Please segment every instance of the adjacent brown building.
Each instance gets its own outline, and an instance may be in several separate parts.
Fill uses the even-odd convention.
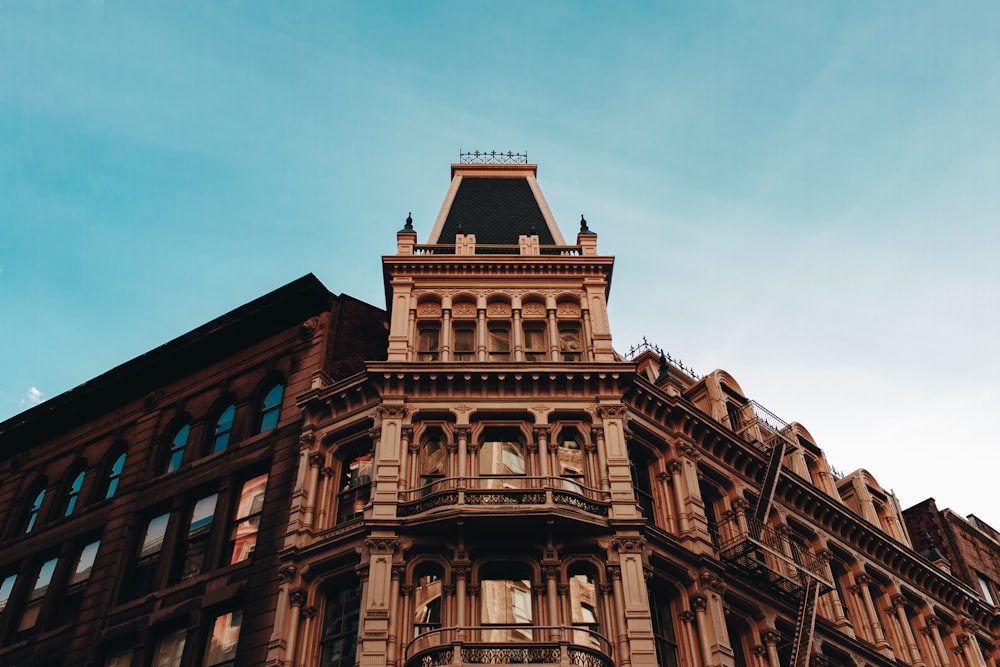
[[[136,666],[413,667],[522,663],[586,667],[782,667],[810,665],[998,667],[997,544],[993,529],[924,507],[919,531],[868,471],[838,475],[804,425],[784,421],[751,399],[725,370],[699,377],[648,342],[621,355],[613,346],[607,312],[614,258],[598,252],[598,238],[583,219],[574,238],[564,238],[538,186],[536,166],[513,154],[473,154],[455,165],[440,213],[422,244],[410,220],[397,234],[396,253],[382,257],[386,311],[331,294],[310,275],[0,426],[5,479],[0,494],[0,664]],[[944,542],[975,542],[971,552]]]

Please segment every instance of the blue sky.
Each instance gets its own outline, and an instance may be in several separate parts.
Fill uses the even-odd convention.
[[[310,271],[331,289],[382,305],[380,255],[394,251],[395,233],[410,210],[424,239],[441,204],[459,149],[519,150],[539,164],[539,182],[565,234],[572,237],[581,212],[599,234],[600,251],[617,256],[611,302],[612,329],[620,352],[646,336],[701,373],[724,367],[756,399],[785,419],[804,423],[840,470],[865,467],[906,506],[927,498],[1000,526],[993,493],[997,406],[1000,176],[1000,8],[995,2],[536,3],[0,2],[0,420],[53,396]]]

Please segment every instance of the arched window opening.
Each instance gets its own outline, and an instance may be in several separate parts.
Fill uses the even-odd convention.
[[[599,603],[597,580],[591,567],[575,567],[570,570],[569,581],[569,594],[571,606],[571,623],[574,629],[574,644],[597,648],[601,646],[599,634],[600,628],[598,613]]]
[[[116,459],[109,470],[107,481],[107,490],[105,495],[105,499],[110,499],[116,494],[125,464],[126,458],[126,453],[122,452]]]
[[[276,384],[267,393],[261,405],[257,433],[263,433],[269,431],[277,427],[279,421],[281,404],[283,396],[284,385],[280,384]]]
[[[453,337],[451,345],[452,349],[451,359],[455,361],[472,361],[476,359],[477,350],[476,333],[476,318],[479,310],[474,302],[458,300],[454,302],[451,309],[452,315],[452,327]]]
[[[662,589],[651,587],[649,591],[649,601],[657,659],[659,667],[679,667],[678,652],[678,644],[674,628],[674,623],[670,599]]]
[[[649,468],[648,464],[634,452],[629,453],[629,463],[633,486],[636,498],[636,503],[640,512],[647,521],[653,522],[655,517],[654,510],[654,500]]]
[[[353,456],[343,462],[341,470],[340,489],[338,497],[337,522],[342,523],[361,516],[371,499],[371,491],[373,467],[373,454],[369,447],[362,453]]]
[[[165,473],[169,473],[179,469],[182,463],[190,430],[190,426],[186,424],[177,430],[171,441]]]
[[[748,645],[745,638],[750,636],[750,630],[747,624],[743,620],[731,613],[726,615],[726,624],[734,659],[734,667],[748,667],[747,647]],[[754,660],[751,656],[750,660]]]
[[[436,433],[428,436],[421,448],[420,455],[420,472],[421,476],[420,483],[424,494],[429,494],[436,490],[434,487],[435,483],[443,479],[446,475],[447,455],[447,450],[441,439],[440,434]]]
[[[534,615],[532,606],[531,573],[528,567],[520,563],[495,563],[483,568],[480,577],[480,619],[483,630],[484,641],[495,643],[514,641],[531,641]]]
[[[235,414],[235,404],[230,404],[221,412],[217,422],[210,454],[214,454],[227,448],[229,443],[233,426]]]
[[[73,512],[77,504],[80,494],[85,476],[85,470],[81,470],[73,479],[67,492],[64,516],[70,516]]]
[[[41,489],[35,497],[29,509],[25,524],[24,534],[26,534],[31,532],[35,526],[45,497],[45,489]]]
[[[80,606],[86,586],[92,572],[100,542],[94,541],[81,549],[61,595],[60,602],[53,611],[48,626],[55,627],[72,622],[75,618]]]
[[[562,488],[579,493],[583,493],[583,486],[585,482],[585,464],[584,453],[577,429],[568,429],[561,432],[556,452]]]
[[[414,638],[441,628],[442,623],[443,583],[443,568],[436,564],[426,564],[417,568],[414,574],[413,600],[414,608],[413,632]]]
[[[356,579],[350,579],[334,585],[326,599],[321,638],[320,643],[321,653],[319,665],[323,667],[353,667],[355,663],[359,625],[361,591]]]
[[[524,446],[520,441],[509,439],[494,439],[490,438],[482,443],[479,454],[479,475],[496,475],[500,476],[511,475],[524,475],[526,471],[525,462]]]
[[[707,484],[704,480],[700,480],[699,485],[700,493],[704,508],[705,518],[708,524],[709,533],[714,547],[718,550],[721,538],[719,531],[719,508],[722,502],[722,495],[720,491],[713,486]]]

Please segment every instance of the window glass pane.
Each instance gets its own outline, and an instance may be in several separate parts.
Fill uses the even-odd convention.
[[[526,361],[542,361],[547,357],[546,353],[545,330],[536,325],[525,329],[524,333],[525,337],[525,357]]]
[[[439,439],[434,438],[427,441],[423,446],[421,453],[421,459],[420,463],[422,476],[429,477],[434,477],[443,476],[445,472],[446,455],[447,451]]]
[[[355,582],[350,582],[334,592],[327,598],[321,642],[320,667],[353,667],[355,660],[359,623],[360,593]]]
[[[0,613],[4,610],[7,604],[14,585],[16,580],[17,574],[10,574],[0,582]]]
[[[216,453],[225,449],[228,445],[235,415],[235,405],[229,405],[220,415],[215,432],[213,442],[212,453]]]
[[[577,361],[581,359],[582,348],[578,329],[564,328],[559,330],[560,348],[563,360],[568,361]]]
[[[58,559],[54,558],[43,563],[39,570],[34,586],[27,598],[20,622],[17,631],[21,632],[33,628],[36,624],[41,607],[41,603],[44,598],[52,578]]]
[[[106,499],[114,496],[117,490],[120,478],[122,473],[126,458],[126,454],[122,453],[115,461],[111,468],[108,480],[108,486],[106,494]]]
[[[440,627],[441,623],[441,604],[443,589],[443,584],[440,569],[433,573],[420,576],[414,589],[414,634],[419,635]]]
[[[472,360],[475,350],[475,338],[474,329],[470,327],[457,327],[455,330],[454,351],[456,360],[463,361]]]
[[[167,468],[166,472],[171,472],[178,469],[181,465],[190,429],[189,425],[185,425],[177,432],[172,441]]]
[[[203,663],[204,667],[216,667],[224,665],[232,665],[235,657],[242,619],[242,611],[238,610],[216,617],[207,646]]]
[[[279,385],[274,386],[267,394],[262,405],[259,433],[262,433],[274,429],[278,424],[280,413],[280,406],[283,395],[283,385]]]
[[[494,327],[489,330],[488,335],[488,347],[491,360],[498,361],[502,361],[509,360],[510,342],[510,329]]]
[[[74,479],[69,489],[64,517],[72,514],[78,499],[79,495],[85,476],[85,471],[81,471]]]
[[[186,629],[179,629],[161,637],[157,643],[152,665],[152,667],[180,667],[186,638]]]
[[[439,341],[439,333],[437,328],[422,328],[419,333],[418,346],[419,360],[424,361],[433,361],[438,359]]]
[[[523,475],[525,471],[525,462],[522,443],[507,441],[487,441],[482,444],[479,456],[481,475]]]
[[[232,550],[230,563],[237,563],[249,559],[255,548],[268,477],[267,473],[248,480],[244,483],[239,497],[232,536]]]
[[[532,625],[531,592],[530,580],[525,579],[483,579],[481,583],[480,595],[481,599],[481,621],[483,626],[494,625]],[[503,628],[482,631],[484,640],[492,643],[508,641],[529,641],[533,638],[530,629],[526,630]]]
[[[69,579],[69,585],[77,584],[87,580],[91,573],[101,541],[96,541],[84,547],[81,551],[75,568]]]
[[[139,554],[140,559],[158,553],[161,549],[169,518],[169,514],[164,514],[151,519],[147,527]]]
[[[121,648],[115,650],[109,654],[104,663],[104,667],[131,667],[132,663],[133,648]]]
[[[370,499],[373,461],[372,454],[368,452],[357,457],[349,462],[345,462],[343,467],[338,504],[338,523],[346,521],[361,516]]]
[[[34,527],[41,507],[44,500],[45,490],[41,490],[35,498],[29,511],[28,519],[26,524],[25,533],[30,533]]]
[[[985,599],[988,602],[992,605],[996,604],[993,597],[988,581],[980,574],[976,574]]]
[[[196,576],[202,572],[216,506],[218,494],[214,494],[201,499],[196,503],[192,511],[185,547],[184,560],[180,576],[182,580]]]

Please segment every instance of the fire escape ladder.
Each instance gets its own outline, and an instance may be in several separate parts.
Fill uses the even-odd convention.
[[[754,513],[754,518],[760,522],[766,522],[771,506],[781,469],[785,451],[785,441],[781,438],[777,438],[770,451],[770,458],[758,501]]]
[[[790,667],[808,667],[817,611],[818,599],[821,589],[820,580],[804,574],[806,588],[800,602],[796,625],[796,631],[793,643]]]

